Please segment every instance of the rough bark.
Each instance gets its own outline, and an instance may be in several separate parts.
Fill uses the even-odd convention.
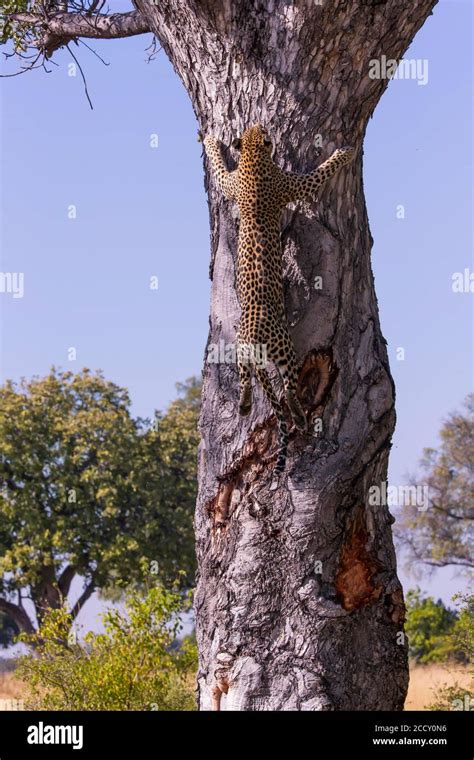
[[[370,507],[367,489],[386,480],[389,449],[395,423],[394,390],[380,328],[370,260],[371,240],[362,183],[362,145],[367,122],[388,82],[369,78],[369,62],[382,56],[399,60],[438,0],[222,0],[135,0],[134,4],[167,53],[190,96],[202,132],[215,134],[226,146],[248,126],[262,122],[274,138],[276,160],[283,169],[310,171],[337,147],[356,145],[357,159],[326,186],[317,204],[295,207],[286,214],[283,231],[287,313],[295,346],[302,363],[300,397],[311,420],[323,419],[319,435],[292,434],[285,478],[279,488],[272,491],[272,455],[275,450],[275,421],[258,387],[251,417],[238,417],[238,386],[236,364],[205,364],[198,497],[195,522],[199,571],[195,607],[200,660],[198,686],[200,707],[242,710],[375,710],[403,708],[408,678],[406,646],[401,642],[404,608],[391,535],[391,517],[386,506]],[[205,168],[211,220],[212,257],[210,271],[212,286],[209,344],[234,343],[239,311],[234,285],[238,220],[236,211],[215,189]],[[315,289],[316,277],[322,277],[322,289]],[[322,149],[317,146],[316,135],[322,135]]]
[[[275,423],[269,407],[258,388],[251,418],[238,418],[238,384],[235,364],[205,364],[196,532],[199,571],[195,605],[200,661],[198,684],[200,709],[269,710],[402,709],[408,681],[406,644],[401,643],[404,609],[391,535],[391,517],[386,506],[370,507],[367,498],[368,488],[385,480],[391,438],[395,424],[394,389],[380,327],[370,261],[371,240],[362,184],[362,143],[368,119],[388,82],[368,78],[369,60],[382,56],[399,59],[434,6],[435,0],[371,2],[353,1],[283,3],[270,0],[255,2],[161,2],[153,7],[140,0],[135,5],[146,16],[190,94],[202,133],[212,133],[227,145],[249,125],[261,121],[273,135],[277,163],[284,169],[310,171],[337,146],[357,145],[357,160],[323,190],[318,204],[289,211],[283,226],[287,313],[301,364],[300,396],[311,419],[322,418],[323,430],[318,436],[293,434],[284,484],[272,491],[272,454],[275,450]],[[212,301],[208,344],[234,343],[239,311],[234,285],[238,221],[235,209],[218,193],[206,174],[212,228]],[[322,291],[314,288],[316,276],[322,276]],[[322,151],[315,146],[315,135],[322,135]]]

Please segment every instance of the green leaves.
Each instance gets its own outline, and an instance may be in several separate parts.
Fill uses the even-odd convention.
[[[196,489],[197,422],[200,386],[194,379],[180,387],[182,397],[173,402],[166,414],[156,414],[157,427],[150,427],[130,416],[130,400],[126,390],[87,369],[77,374],[53,369],[45,379],[23,380],[18,386],[8,381],[0,390],[0,477],[3,487],[0,493],[0,595],[10,597],[19,589],[28,587],[39,617],[46,607],[59,607],[66,588],[59,589],[58,580],[65,564],[95,588],[111,587],[122,581],[132,582],[141,578],[141,561],[155,562],[154,579],[174,580],[183,569],[186,584],[191,585],[194,571],[192,520]]]
[[[454,650],[462,656],[464,662],[468,663],[468,672],[471,678],[470,689],[457,683],[449,687],[440,688],[435,695],[436,701],[427,709],[436,710],[465,710],[474,711],[474,594],[459,594],[453,597],[460,609],[452,632],[451,645]]]
[[[178,571],[184,570],[183,583],[188,586],[193,585],[195,566],[193,519],[194,508],[197,492],[197,452],[199,441],[197,426],[200,407],[201,384],[194,377],[176,386],[181,397],[172,402],[165,414],[157,414],[151,428],[143,438],[141,465],[136,470],[135,488],[146,495],[144,502],[142,544],[147,556],[159,562],[161,576],[168,582],[174,580]]]
[[[446,607],[440,599],[436,601],[431,597],[424,596],[418,587],[417,589],[408,591],[406,596],[407,618],[405,629],[409,639],[409,655],[419,663],[426,663],[446,660],[449,656],[455,656],[456,652],[452,637],[458,617],[456,612]]]
[[[54,370],[43,380],[23,381],[18,388],[10,384],[0,389],[0,475],[5,485],[0,498],[0,570],[5,572],[20,572],[24,582],[36,587],[43,579],[43,568],[49,564],[57,573],[65,560],[76,566],[78,572],[94,572],[98,583],[107,576],[108,570],[99,567],[102,553],[112,548],[121,530],[120,524],[130,512],[130,461],[134,458],[139,438],[137,425],[129,415],[129,400],[126,391],[87,370],[75,375]]]
[[[34,6],[34,3],[23,0],[0,0],[0,43],[6,43],[9,39],[13,41],[15,47],[20,51],[24,49],[23,44],[23,35],[17,23],[11,21],[7,18],[8,14],[23,12]]]
[[[150,588],[144,597],[136,592],[127,596],[124,610],[113,608],[101,615],[105,633],[96,634],[89,631],[81,638],[79,630],[70,631],[72,621],[68,609],[64,606],[47,614],[40,630],[32,636],[22,636],[22,640],[34,647],[36,653],[20,658],[18,674],[25,680],[28,691],[26,701],[28,709],[77,710],[195,710],[194,676],[197,666],[197,654],[195,644],[188,638],[181,642],[175,640],[180,628],[180,618],[190,604],[177,592],[158,585]]]

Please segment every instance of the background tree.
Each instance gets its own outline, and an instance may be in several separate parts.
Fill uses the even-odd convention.
[[[469,664],[470,683],[469,688],[458,683],[447,687],[443,687],[437,691],[435,702],[430,705],[428,709],[437,710],[463,710],[474,711],[474,594],[465,594],[454,597],[460,609],[457,621],[452,634],[452,644],[456,651],[462,654],[463,660]]]
[[[406,596],[407,608],[407,617],[405,629],[409,639],[409,656],[418,662],[424,664],[429,662],[442,661],[455,656],[463,660],[462,652],[456,651],[452,638],[458,619],[457,613],[445,606],[441,598],[436,601],[432,597],[424,595],[419,588],[408,591]]]
[[[474,566],[474,394],[469,394],[464,403],[464,410],[452,413],[445,422],[440,432],[441,443],[438,449],[426,448],[421,463],[421,474],[412,481],[414,485],[427,488],[427,508],[420,510],[417,506],[403,505],[397,524],[396,533],[402,547],[407,553],[407,561],[411,567],[429,570],[449,566],[471,573]]]
[[[18,627],[11,617],[4,613],[0,611],[0,647],[6,648],[12,644],[15,638],[20,632]]]
[[[302,363],[299,392],[311,424],[321,419],[317,436],[292,434],[286,475],[277,491],[271,489],[275,441],[275,420],[259,389],[251,415],[243,420],[237,415],[237,373],[234,365],[207,364],[204,375],[196,530],[198,566],[196,602],[200,706],[218,708],[225,693],[228,708],[252,710],[402,709],[408,682],[407,654],[400,637],[404,612],[402,592],[396,573],[390,517],[386,504],[374,508],[367,503],[368,488],[386,480],[388,456],[395,421],[394,394],[384,339],[381,334],[370,260],[371,244],[362,180],[362,145],[367,123],[388,83],[388,78],[369,75],[381,56],[398,61],[435,5],[437,0],[323,0],[298,0],[291,4],[262,0],[159,0],[135,0],[132,14],[97,15],[97,6],[70,4],[39,9],[34,5],[8,19],[41,59],[74,38],[112,38],[152,31],[187,89],[203,135],[211,132],[227,146],[249,125],[262,121],[273,136],[278,164],[289,171],[308,172],[341,145],[356,145],[356,161],[323,189],[319,205],[297,207],[287,213],[283,231],[286,307],[295,346]],[[212,230],[212,297],[209,344],[234,343],[239,310],[234,287],[234,260],[238,219],[206,174]],[[322,277],[323,290],[314,289],[315,276]]]
[[[143,553],[157,563],[160,577],[167,582],[172,582],[180,575],[183,585],[190,587],[195,583],[195,562],[193,514],[197,491],[197,455],[199,436],[197,427],[200,409],[201,381],[193,377],[182,383],[177,383],[178,398],[171,403],[165,413],[156,413],[154,423],[142,442],[141,451],[142,460],[135,468],[135,480],[137,491],[143,495],[143,512],[141,516],[141,545]]]
[[[132,581],[141,576],[143,560],[156,561],[155,576],[168,581],[177,577],[177,564],[190,578],[194,568],[191,518],[195,494],[192,482],[184,487],[181,481],[195,473],[197,412],[193,395],[197,393],[191,381],[183,387],[184,398],[178,401],[162,416],[160,434],[130,416],[130,401],[127,391],[86,369],[77,374],[53,370],[45,379],[23,380],[19,387],[8,381],[0,390],[0,475],[3,485],[0,495],[0,612],[6,613],[20,630],[31,633],[46,611],[59,608],[69,593],[74,579],[79,576],[84,584],[82,592],[71,606],[71,619],[75,618],[94,590],[104,588],[121,580]],[[25,603],[26,598],[33,603],[35,616]],[[182,444],[178,455],[175,449],[176,439]],[[146,530],[152,520],[153,531]]]

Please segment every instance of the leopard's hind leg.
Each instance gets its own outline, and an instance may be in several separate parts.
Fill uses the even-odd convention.
[[[288,333],[284,326],[280,328],[276,344],[271,353],[270,357],[277,367],[280,373],[283,383],[285,392],[286,400],[296,427],[303,432],[307,430],[307,420],[303,409],[296,392],[298,377],[298,365],[294,349]]]
[[[281,405],[274,391],[267,371],[262,367],[256,365],[255,370],[256,376],[268,399],[276,416],[279,433],[279,445],[276,465],[273,474],[278,475],[282,473],[285,467],[286,461],[288,442],[288,433],[286,423]]]
[[[245,350],[245,345],[237,336],[237,361],[240,383],[239,412],[241,416],[246,416],[250,413],[252,406],[251,370],[251,366],[249,358]]]

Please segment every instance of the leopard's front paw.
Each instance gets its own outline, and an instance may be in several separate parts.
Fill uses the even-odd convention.
[[[342,163],[346,164],[352,161],[354,157],[355,153],[355,149],[351,146],[345,146],[342,148],[338,149],[334,152],[332,157],[339,159]]]

